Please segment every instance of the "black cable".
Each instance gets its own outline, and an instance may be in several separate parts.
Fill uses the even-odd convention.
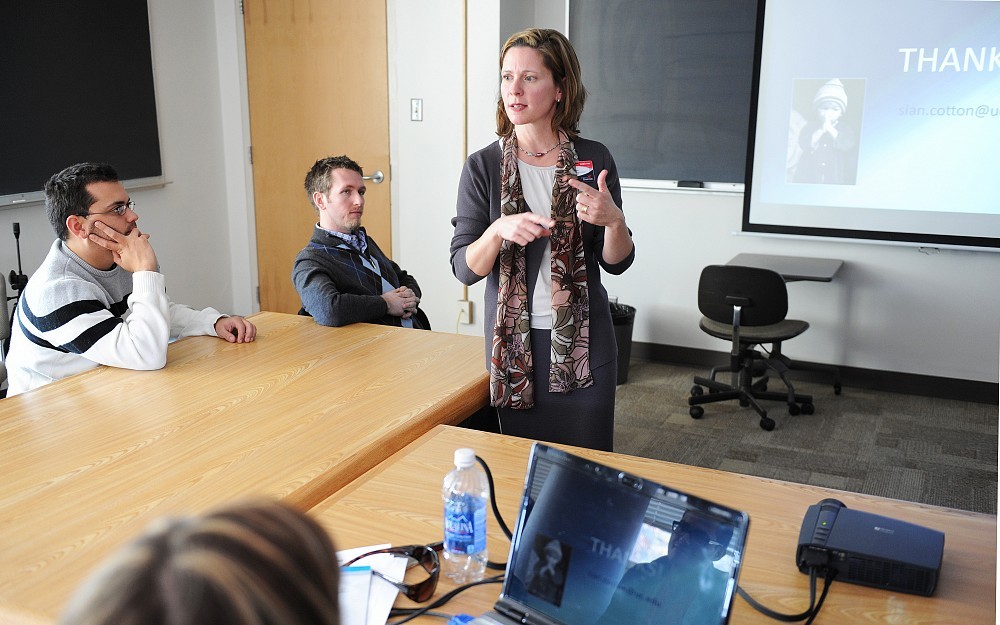
[[[434,617],[449,621],[454,615],[449,613],[441,612],[428,611],[421,614],[420,616]],[[413,608],[393,608],[390,612],[390,617],[402,616],[414,610]]]
[[[737,594],[743,598],[750,606],[766,616],[773,619],[786,622],[796,622],[808,619],[805,625],[810,625],[819,613],[836,573],[836,569],[827,569],[824,581],[824,586],[818,601],[816,599],[816,581],[819,567],[810,567],[810,589],[809,608],[804,612],[797,614],[787,614],[774,611],[753,599],[742,587],[737,586]]]
[[[493,512],[499,526],[508,539],[512,539],[512,533],[504,521],[500,513],[496,500],[495,494],[494,481],[490,470],[487,464],[481,457],[477,455],[476,460],[483,468],[488,481],[490,496],[490,501]],[[488,560],[486,565],[488,569],[499,570],[506,570],[506,563],[497,562]]]
[[[818,602],[817,603],[813,614],[804,625],[811,625],[816,617],[819,613],[827,595],[830,587],[837,573],[837,569],[828,569],[825,579],[824,587]]]
[[[390,617],[397,616],[407,615],[405,618],[386,625],[400,625],[429,612],[444,605],[455,596],[468,589],[480,585],[494,583],[502,583],[504,575],[498,575],[462,585],[456,588],[442,596],[433,602],[420,608],[393,608],[390,612]]]
[[[476,459],[482,467],[486,474],[490,491],[490,500],[493,512],[499,526],[508,539],[512,539],[512,532],[505,523],[500,513],[496,502],[493,477],[486,462],[477,454]]]
[[[812,615],[815,604],[816,592],[816,576],[817,572],[815,567],[810,569],[810,590],[809,607],[806,611],[799,614],[786,614],[777,612],[768,608],[755,600],[740,586],[737,587],[737,594],[743,598],[749,605],[769,618],[786,622],[795,622],[804,620],[808,618]]]

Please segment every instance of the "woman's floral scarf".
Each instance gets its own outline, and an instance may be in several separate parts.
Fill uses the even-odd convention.
[[[577,220],[575,207],[577,191],[566,182],[567,177],[575,178],[576,154],[572,142],[561,144],[552,193],[552,217],[556,223],[551,235],[552,319],[549,392],[567,393],[593,384],[589,361],[589,299],[581,223]],[[500,266],[497,312],[492,342],[491,375],[491,402],[493,406],[520,409],[531,408],[534,404],[525,247],[504,240],[499,254]],[[516,136],[512,134],[502,140],[501,179],[501,211],[504,216],[530,211],[523,197],[518,171]]]

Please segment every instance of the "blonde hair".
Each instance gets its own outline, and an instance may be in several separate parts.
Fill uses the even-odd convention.
[[[556,85],[562,89],[563,96],[557,104],[553,118],[553,131],[563,130],[571,140],[579,135],[579,122],[582,115],[586,98],[586,91],[581,80],[581,70],[578,58],[572,45],[566,37],[556,30],[532,28],[513,34],[506,42],[500,52],[499,63],[502,71],[504,57],[512,47],[526,47],[538,50]],[[497,135],[503,137],[513,133],[514,127],[507,116],[502,97],[499,96],[496,110]]]
[[[339,625],[338,585],[339,569],[332,539],[314,520],[292,507],[276,502],[255,502],[228,506],[198,517],[165,519],[152,524],[145,534],[128,544],[105,563],[78,589],[59,621],[63,625],[192,625],[224,623],[228,625]]]

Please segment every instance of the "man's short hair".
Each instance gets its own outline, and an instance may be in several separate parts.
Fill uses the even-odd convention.
[[[363,171],[360,165],[346,155],[329,156],[317,161],[307,173],[304,184],[310,204],[318,210],[318,208],[313,201],[313,194],[317,192],[324,194],[328,193],[331,185],[330,172],[335,169],[347,169],[358,173],[363,176]]]
[[[119,182],[119,175],[112,166],[104,163],[79,163],[66,168],[50,178],[44,186],[46,215],[59,238],[65,241],[68,237],[67,218],[72,215],[85,215],[96,200],[86,189],[87,185],[96,182]]]

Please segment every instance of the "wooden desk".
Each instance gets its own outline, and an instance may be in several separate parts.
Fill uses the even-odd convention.
[[[169,346],[167,368],[152,373],[102,367],[0,402],[0,623],[31,622],[27,615],[36,614],[40,622],[56,616],[71,592],[100,560],[161,515],[199,511],[240,496],[261,495],[283,498],[306,508],[324,499],[439,423],[457,423],[486,403],[489,391],[481,338],[363,324],[339,328],[320,327],[309,317],[263,312],[252,318],[259,330],[255,343],[236,345],[211,337],[191,337]],[[3,612],[4,604],[24,612],[19,618]]]
[[[734,265],[770,269],[782,275],[786,282],[795,281],[812,281],[831,282],[843,264],[842,260],[762,254],[742,253],[737,255],[726,264]]]
[[[748,512],[752,518],[740,585],[759,601],[783,613],[801,612],[808,607],[808,576],[798,572],[794,561],[799,529],[806,509],[826,497],[836,497],[848,506],[938,529],[947,533],[940,581],[933,597],[919,597],[835,581],[816,625],[850,623],[906,625],[995,623],[996,542],[997,517],[882,498],[597,451],[566,448],[579,454]],[[333,534],[339,549],[387,542],[402,544],[440,540],[442,535],[441,479],[451,466],[454,448],[469,445],[487,462],[493,473],[499,508],[513,530],[531,441],[441,425],[310,511]],[[490,608],[499,594],[499,585],[485,585],[464,592],[442,609],[448,613],[480,614]],[[491,560],[506,562],[509,544],[490,515],[488,546]],[[776,623],[752,609],[742,598],[736,597],[732,625]],[[437,595],[454,587],[442,580]]]

